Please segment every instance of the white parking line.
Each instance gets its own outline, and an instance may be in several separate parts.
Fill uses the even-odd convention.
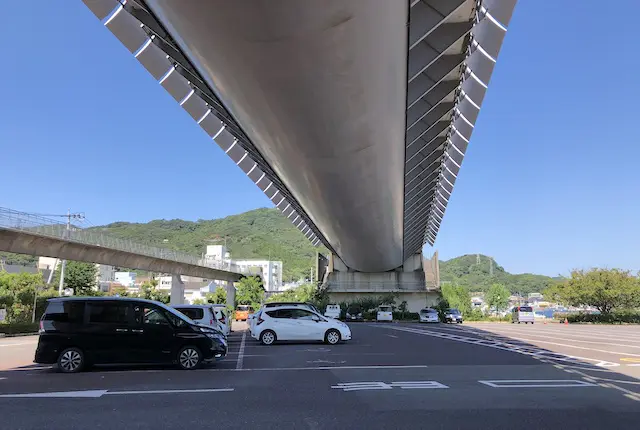
[[[598,385],[586,381],[578,380],[479,380],[480,383],[494,388],[554,388],[593,387]]]
[[[237,370],[241,370],[243,366],[243,362],[245,346],[246,336],[246,330],[243,334],[238,354],[238,357],[236,367]]]

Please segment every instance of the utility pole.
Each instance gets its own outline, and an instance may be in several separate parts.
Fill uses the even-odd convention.
[[[85,218],[83,213],[76,213],[72,214],[69,208],[66,217],[67,217],[67,221],[65,233],[65,238],[69,239],[70,235],[71,225],[71,219],[77,219],[82,220]],[[66,264],[66,259],[63,259],[61,265],[61,269],[59,285],[59,296],[63,295],[64,284],[64,280]]]
[[[489,270],[490,276],[493,276],[493,261],[492,257],[489,257],[489,263],[490,267]]]

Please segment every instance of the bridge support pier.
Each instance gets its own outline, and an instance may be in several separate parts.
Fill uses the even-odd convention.
[[[439,285],[427,281],[423,267],[423,258],[421,254],[415,254],[405,261],[402,267],[386,272],[359,272],[351,270],[337,257],[330,256],[329,271],[324,285],[329,293],[330,300],[337,303],[354,301],[359,298],[394,294],[395,306],[400,305],[403,301],[407,301],[407,311],[412,312],[417,312],[424,307],[436,305],[440,297]]]
[[[185,292],[184,289],[184,284],[182,280],[180,275],[172,274],[172,279],[170,297],[170,305],[177,305],[184,304],[184,300],[185,300],[184,296]]]
[[[233,283],[234,282],[228,281],[226,285],[227,302],[226,300],[226,302],[227,308],[234,309],[235,311],[235,295],[236,289]]]

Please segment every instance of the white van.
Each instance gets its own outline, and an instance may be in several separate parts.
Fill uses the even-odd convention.
[[[512,323],[516,323],[520,324],[521,322],[534,324],[535,319],[535,315],[532,307],[528,306],[517,306],[512,309]]]
[[[224,328],[216,316],[215,310],[211,304],[205,305],[173,305],[172,307],[188,317],[189,318],[197,323],[211,327],[221,332],[226,336],[227,334]]]
[[[383,305],[378,307],[376,320],[379,321],[393,321],[392,308],[392,307],[387,305]]]
[[[325,311],[324,316],[330,318],[338,319],[340,318],[341,310],[340,306],[336,304],[330,304],[326,306],[326,310]]]

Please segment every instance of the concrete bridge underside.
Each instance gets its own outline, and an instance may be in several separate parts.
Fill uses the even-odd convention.
[[[0,228],[0,251],[42,256],[78,261],[110,265],[127,268],[145,270],[158,273],[170,273],[176,275],[188,275],[207,279],[236,282],[240,280],[244,275],[196,265],[142,255],[129,252],[76,242],[19,231]]]
[[[365,272],[383,272],[399,268],[427,243],[433,245],[469,142],[516,0],[330,0],[320,1],[278,0],[229,1],[225,0],[84,0],[93,13],[117,37],[162,86],[314,245],[323,244],[351,270]]]

